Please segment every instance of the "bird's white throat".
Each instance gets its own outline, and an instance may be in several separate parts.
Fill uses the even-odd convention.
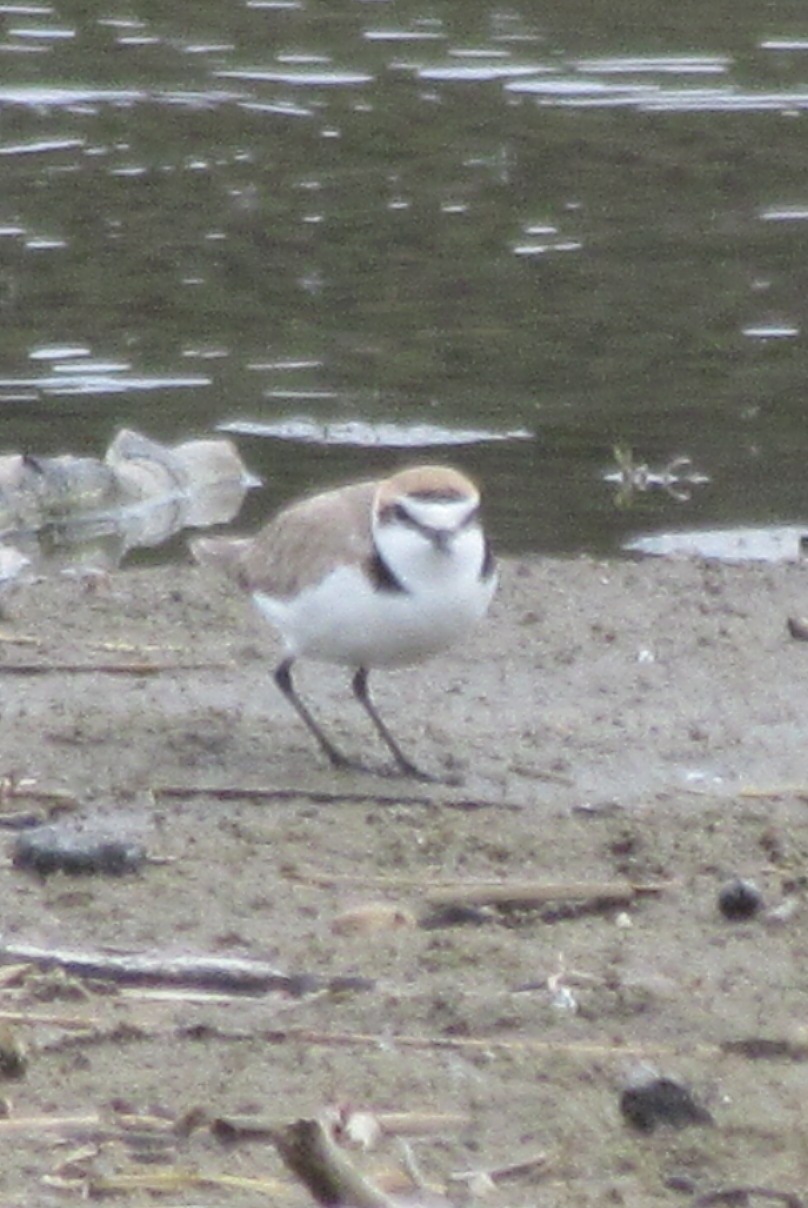
[[[478,581],[481,575],[485,556],[485,539],[477,519],[469,519],[474,507],[468,499],[445,501],[431,501],[408,499],[404,510],[374,521],[374,540],[380,556],[390,571],[406,590],[415,594],[426,592],[451,590],[452,586]]]

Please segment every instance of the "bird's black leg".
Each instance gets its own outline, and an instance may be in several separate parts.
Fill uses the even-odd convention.
[[[377,732],[392,754],[401,772],[406,775],[425,781],[431,781],[437,779],[430,774],[421,770],[406,757],[379,714],[369,694],[368,687],[368,670],[361,666],[355,674],[352,681],[352,689],[357,699],[369,716]]]
[[[280,663],[274,673],[274,680],[280,690],[317,741],[320,747],[334,767],[343,768],[357,768],[358,765],[345,755],[330,741],[296,691],[292,680],[291,671],[294,660],[289,658]]]

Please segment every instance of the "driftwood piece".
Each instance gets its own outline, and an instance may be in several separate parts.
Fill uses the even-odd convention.
[[[433,905],[505,905],[538,906],[557,901],[589,900],[619,904],[631,901],[638,896],[661,893],[670,887],[670,883],[639,884],[626,881],[598,882],[564,882],[552,884],[528,881],[514,882],[463,882],[452,885],[424,886],[426,900]]]
[[[433,906],[503,905],[541,906],[552,902],[569,901],[599,901],[617,904],[629,902],[638,897],[660,894],[673,887],[674,882],[637,883],[623,880],[600,882],[476,881],[465,880],[449,881],[426,881],[422,878],[352,874],[335,874],[324,871],[303,869],[294,871],[291,878],[302,883],[325,887],[335,885],[365,886],[400,894],[409,892],[416,895],[418,900]]]
[[[258,993],[274,990],[296,990],[299,980],[281,972],[267,963],[245,959],[180,956],[166,957],[132,954],[110,955],[103,953],[89,953],[66,949],[44,948],[23,944],[1,944],[0,949],[0,963],[24,961],[45,968],[58,967],[76,976],[109,980],[120,984],[189,986],[200,988]]]
[[[248,959],[201,956],[164,956],[133,953],[111,954],[54,948],[45,949],[25,944],[3,944],[0,939],[0,964],[25,962],[46,969],[58,968],[74,976],[106,980],[125,986],[189,987],[196,990],[208,990],[238,994],[260,994],[275,991],[295,996],[317,992],[350,993],[365,992],[375,988],[374,980],[355,975],[335,975],[327,977],[307,973],[286,974],[265,962]]]
[[[410,1112],[390,1112],[372,1113],[372,1117],[378,1127],[380,1134],[398,1137],[419,1137],[440,1135],[470,1126],[473,1118],[464,1113],[414,1111]],[[258,1115],[235,1115],[231,1116],[217,1116],[211,1122],[211,1132],[222,1140],[227,1141],[273,1138],[279,1129],[277,1117],[271,1118]]]
[[[275,1131],[272,1138],[284,1163],[306,1187],[314,1199],[327,1208],[339,1208],[346,1205],[352,1208],[393,1208],[394,1201],[360,1174],[344,1153],[337,1148],[320,1122],[315,1119],[301,1119]]]
[[[417,1137],[442,1134],[448,1131],[468,1127],[472,1122],[472,1117],[466,1113],[454,1112],[407,1111],[409,1112],[380,1112],[375,1115],[382,1134],[400,1137]]]

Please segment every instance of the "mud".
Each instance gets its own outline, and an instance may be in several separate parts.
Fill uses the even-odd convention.
[[[368,979],[374,987],[214,999],[194,994],[166,1000],[144,987],[126,989],[21,971],[0,981],[0,1012],[29,1052],[25,1077],[0,1084],[11,1121],[46,1115],[81,1116],[117,1106],[176,1118],[199,1106],[212,1115],[258,1113],[284,1121],[336,1104],[372,1111],[447,1111],[466,1119],[412,1145],[422,1172],[439,1185],[450,1171],[492,1167],[542,1153],[545,1164],[496,1188],[490,1202],[556,1208],[686,1204],[690,1193],[748,1183],[803,1195],[808,1184],[808,970],[804,901],[808,854],[808,756],[805,739],[808,646],[788,634],[785,618],[808,613],[806,570],[801,565],[731,567],[692,562],[580,560],[506,564],[496,605],[472,644],[420,668],[370,677],[378,707],[409,754],[458,783],[436,786],[330,771],[268,677],[279,651],[240,599],[210,573],[184,566],[34,583],[5,597],[0,637],[0,758],[5,816],[50,811],[37,792],[60,790],[76,803],[60,820],[144,844],[152,860],[135,876],[37,876],[11,865],[12,828],[1,873],[4,943],[103,951],[247,957],[274,963],[283,973]],[[474,923],[435,929],[418,926],[438,883],[481,879],[567,884],[625,881],[656,889],[604,908],[493,907]],[[715,1124],[637,1133],[619,1113],[620,1089],[643,1062],[688,1085]],[[66,1203],[71,1196],[42,1182],[80,1144],[34,1128],[3,1136],[3,1203]],[[299,673],[301,691],[341,746],[382,768],[385,761],[339,670],[306,666]],[[285,1179],[280,1160],[266,1140],[225,1145],[203,1127],[173,1141],[172,1163],[207,1174]],[[735,875],[752,879],[763,894],[764,908],[749,921],[728,922],[716,906],[719,888]],[[266,1191],[244,1187],[175,1187],[160,1203],[265,1205]],[[365,930],[336,923],[347,909],[380,900],[396,905],[394,925]],[[93,1161],[109,1174],[133,1169],[132,1153],[109,1139]],[[396,1145],[388,1139],[356,1161],[372,1170],[399,1164]],[[290,1184],[272,1202],[306,1204],[306,1193]]]

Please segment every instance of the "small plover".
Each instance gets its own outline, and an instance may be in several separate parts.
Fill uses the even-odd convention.
[[[494,562],[480,522],[480,492],[466,476],[447,466],[422,465],[406,469],[383,479],[352,484],[304,499],[283,509],[252,538],[198,538],[190,546],[197,562],[223,566],[285,640],[285,655],[274,672],[275,682],[335,767],[363,767],[346,757],[329,739],[298,694],[292,680],[291,669],[298,656],[353,668],[352,689],[403,774],[431,780],[406,756],[377,711],[368,691],[369,670],[417,663],[464,639],[487,610],[497,585]]]

